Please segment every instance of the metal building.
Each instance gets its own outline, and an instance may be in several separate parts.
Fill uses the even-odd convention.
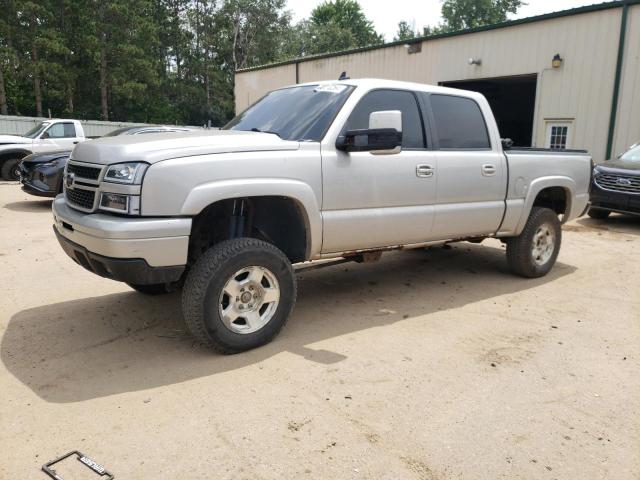
[[[597,161],[622,152],[629,146],[640,141],[640,0],[619,0],[473,29],[323,55],[311,56],[284,62],[239,70],[235,77],[236,112],[240,112],[270,90],[292,84],[337,78],[345,70],[352,79],[370,77],[403,80],[479,91],[487,97],[494,111],[503,137],[512,138],[516,145],[561,148],[587,148]]]

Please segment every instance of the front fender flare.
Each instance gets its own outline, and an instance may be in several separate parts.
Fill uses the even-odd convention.
[[[531,182],[527,191],[522,212],[516,228],[516,234],[518,235],[522,232],[527,221],[536,198],[541,191],[547,188],[554,187],[562,187],[565,191],[567,200],[566,205],[566,213],[565,218],[569,218],[572,206],[572,202],[577,188],[575,181],[569,177],[563,176],[549,176],[537,178]]]
[[[317,199],[311,187],[307,184],[297,180],[277,178],[269,179],[241,179],[214,181],[199,185],[189,192],[181,208],[181,215],[188,216],[195,216],[208,206],[219,201],[236,198],[267,196],[287,197],[293,200],[298,204],[306,224],[309,258],[313,258],[320,253],[322,244],[322,220]]]

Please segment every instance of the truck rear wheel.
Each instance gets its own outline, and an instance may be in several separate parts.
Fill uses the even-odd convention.
[[[0,171],[3,180],[19,180],[19,166],[20,158],[11,158],[4,161],[1,165]]]
[[[202,344],[224,354],[238,353],[267,343],[273,339],[285,324],[296,301],[296,281],[290,261],[278,248],[266,242],[251,238],[238,238],[224,241],[211,247],[195,263],[187,275],[183,290],[182,303],[185,322],[190,333]]]
[[[561,243],[561,225],[557,215],[553,210],[546,208],[534,207],[521,234],[507,240],[507,261],[512,272],[518,275],[529,278],[536,278],[546,275],[551,269],[555,263],[558,255]]]

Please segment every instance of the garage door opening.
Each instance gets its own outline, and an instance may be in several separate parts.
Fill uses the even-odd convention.
[[[499,127],[501,138],[511,138],[515,146],[528,147],[532,146],[532,137],[534,118],[537,78],[536,74],[473,80],[440,82],[441,86],[474,91],[481,93],[486,97],[492,109]]]

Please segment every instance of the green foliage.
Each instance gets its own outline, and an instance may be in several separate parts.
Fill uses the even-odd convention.
[[[444,32],[460,30],[498,23],[506,21],[508,13],[515,13],[522,6],[527,4],[521,0],[443,0],[442,11],[443,22],[438,31]]]
[[[8,114],[29,115],[38,114],[79,118],[108,118],[112,120],[160,123],[221,126],[234,115],[233,82],[235,69],[280,60],[288,51],[286,40],[293,30],[288,12],[284,10],[285,0],[0,0],[0,112],[3,106],[2,89],[6,92],[5,106]]]
[[[414,30],[414,25],[409,24],[408,22],[403,20],[399,22],[398,27],[398,31],[394,37],[394,41],[410,40],[419,36],[418,32]]]
[[[236,69],[302,56],[382,43],[384,38],[377,33],[356,0],[328,0],[314,9],[309,19],[294,25],[283,0],[0,0],[0,113],[24,115],[48,114],[63,117],[175,124],[202,125],[208,122],[217,127],[226,123],[234,114],[233,82]]]

